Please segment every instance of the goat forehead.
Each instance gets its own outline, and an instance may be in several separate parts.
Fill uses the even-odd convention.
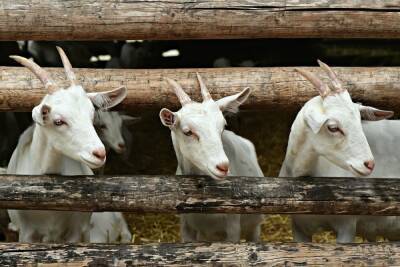
[[[97,111],[96,114],[96,123],[100,124],[104,124],[110,127],[107,128],[112,129],[119,130],[122,124],[122,120],[118,113],[119,112],[111,112]]]
[[[326,109],[326,114],[330,117],[337,118],[335,119],[342,120],[350,119],[352,120],[360,118],[360,114],[358,110],[354,105],[354,107],[350,107],[336,106],[336,107],[328,109]]]
[[[106,112],[110,114],[110,117],[112,121],[114,124],[115,125],[121,125],[122,123],[122,119],[118,112],[113,111],[111,112]]]
[[[78,96],[74,93],[72,94],[66,90],[57,91],[45,102],[51,106],[53,112],[57,113],[63,116],[63,117],[67,117],[76,119],[87,116],[92,117],[94,110],[93,105],[90,100],[86,95],[82,96]]]
[[[328,96],[323,102],[323,106],[325,111],[327,114],[337,118],[338,119],[355,118],[359,118],[360,116],[358,109],[354,103],[352,101],[348,93],[346,91],[345,93],[337,94],[332,96]]]
[[[352,109],[354,108],[354,104],[348,92],[346,91],[336,94],[332,95],[330,95],[325,98],[323,102],[324,107],[327,108],[339,107]]]
[[[211,117],[223,118],[222,113],[218,107],[219,106],[215,103],[199,103],[193,102],[182,107],[179,111],[181,117],[201,117],[205,118],[208,117],[213,118]]]
[[[66,103],[70,104],[73,103],[77,103],[77,105],[83,104],[87,104],[90,101],[86,93],[82,87],[80,86],[71,86],[70,88],[64,89],[59,90],[51,94],[50,96],[52,100],[53,101],[59,104]]]
[[[221,111],[215,109],[211,106],[197,103],[193,103],[185,106],[179,111],[180,118],[183,126],[187,126],[195,128],[200,128],[221,127],[225,124],[225,120],[223,116]]]

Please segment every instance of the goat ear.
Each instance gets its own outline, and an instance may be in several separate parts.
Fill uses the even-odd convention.
[[[32,110],[32,119],[37,123],[43,126],[48,120],[49,114],[51,110],[50,106],[49,106],[45,104],[41,104],[37,106]]]
[[[121,114],[123,115],[120,115],[122,119],[123,122],[127,125],[131,125],[136,123],[140,121],[141,119],[141,117],[135,117],[127,115]]]
[[[377,121],[390,118],[391,117],[395,114],[394,113],[393,111],[381,110],[368,106],[364,106],[360,104],[357,104],[359,109],[362,120],[375,121]]]
[[[160,116],[161,121],[163,125],[171,128],[172,127],[176,125],[178,119],[174,112],[170,111],[169,109],[163,108],[160,112],[159,116]]]
[[[225,112],[229,112],[236,113],[238,110],[239,106],[245,102],[249,96],[251,92],[250,88],[247,87],[241,92],[237,94],[225,97],[216,101],[221,111]]]
[[[117,105],[124,100],[124,99],[127,95],[127,91],[126,87],[123,86],[116,89],[109,91],[102,92],[96,93],[87,93],[88,96],[92,102],[94,106],[102,110],[106,110],[111,108]]]
[[[313,108],[309,108],[305,109],[304,117],[307,124],[315,134],[317,134],[328,119],[328,117],[321,112]]]

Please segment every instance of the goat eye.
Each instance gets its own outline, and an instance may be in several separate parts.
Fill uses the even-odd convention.
[[[185,131],[183,133],[187,136],[192,136],[193,134],[194,133],[190,130]]]
[[[338,126],[334,125],[328,125],[328,127],[327,127],[329,131],[333,133],[340,132],[340,128]]]
[[[58,126],[62,126],[62,125],[66,124],[63,120],[59,119],[55,119],[57,120],[54,120],[54,125]]]
[[[103,130],[108,128],[105,126],[107,125],[102,124],[101,126],[100,124],[100,129],[104,129]]]

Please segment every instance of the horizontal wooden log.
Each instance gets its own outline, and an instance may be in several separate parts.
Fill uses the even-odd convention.
[[[43,0],[33,2],[29,0],[0,1],[0,40],[61,40],[166,39],[224,39],[245,38],[310,38],[400,38],[400,4],[398,0],[365,0],[361,1],[325,0],[310,1],[306,0],[276,0],[272,1],[252,0],[231,1],[217,0],[184,0],[180,1],[160,0],[135,1],[125,0],[98,0],[94,1],[76,0]]]
[[[207,244],[200,243],[174,244],[124,245],[102,245],[98,244],[84,245],[29,244],[0,243],[0,266],[43,266],[60,266],[59,264],[78,267],[92,266],[204,266],[300,266],[400,266],[400,243],[379,243],[338,245],[328,244],[300,244],[296,243],[272,244],[223,244],[219,243]]]
[[[13,209],[35,209],[89,211],[111,211],[173,213],[247,213],[286,214],[350,214],[373,215],[400,215],[400,184],[398,179],[346,178],[297,178],[231,177],[225,180],[217,181],[207,177],[197,176],[168,176],[164,175],[148,176],[107,176],[103,177],[87,176],[66,177],[62,176],[9,176],[5,175],[0,177],[0,208]]]
[[[304,79],[291,67],[283,68],[236,68],[214,69],[164,69],[144,70],[77,69],[76,72],[81,83],[89,91],[102,91],[124,85],[129,89],[127,98],[120,107],[120,109],[160,108],[164,107],[175,108],[179,107],[177,99],[169,85],[165,81],[166,76],[177,80],[194,100],[200,100],[200,92],[195,75],[196,71],[202,75],[212,94],[215,99],[238,92],[248,86],[252,89],[252,94],[243,106],[244,109],[260,109],[281,108],[289,110],[297,110],[308,100],[318,93],[309,82]],[[400,110],[400,67],[379,67],[377,68],[334,68],[355,101],[359,101],[365,104]],[[45,93],[42,84],[26,68],[12,67],[0,67],[0,111],[29,111],[41,100]],[[53,75],[57,83],[63,86],[68,86],[65,80],[65,74],[61,68],[48,69]],[[326,75],[318,68],[307,68],[323,77]]]

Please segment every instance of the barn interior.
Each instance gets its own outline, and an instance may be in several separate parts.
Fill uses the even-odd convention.
[[[43,67],[61,67],[62,63],[57,54],[56,46],[62,47],[69,56],[72,65],[76,68],[107,68],[148,69],[254,67],[317,66],[316,59],[320,59],[332,66],[361,66],[365,67],[392,66],[400,66],[400,40],[340,39],[247,39],[242,40],[195,40],[173,41],[151,41],[133,40],[94,42],[64,42],[34,41],[0,42],[0,66],[16,66],[18,64],[9,58],[10,54],[21,55],[32,59]],[[117,154],[111,151],[108,157],[104,174],[174,174],[177,164],[170,138],[170,131],[161,125],[158,115],[159,109],[133,110],[121,112],[142,118],[133,124],[124,125],[123,135],[127,143],[127,150],[122,154]],[[299,107],[291,109],[275,109],[267,110],[243,109],[236,115],[228,117],[228,128],[252,141],[256,148],[259,162],[265,176],[277,176],[285,153],[290,126]],[[138,244],[158,242],[179,242],[179,218],[172,214],[132,214],[126,213],[126,217],[133,236],[132,242]],[[18,112],[0,112],[0,167],[6,167],[20,135],[32,122],[30,113]],[[272,242],[292,240],[289,216],[273,215],[267,217],[262,226],[262,240]],[[333,233],[325,232],[313,237],[316,242],[335,242]],[[15,241],[14,237],[3,232],[2,240]]]

